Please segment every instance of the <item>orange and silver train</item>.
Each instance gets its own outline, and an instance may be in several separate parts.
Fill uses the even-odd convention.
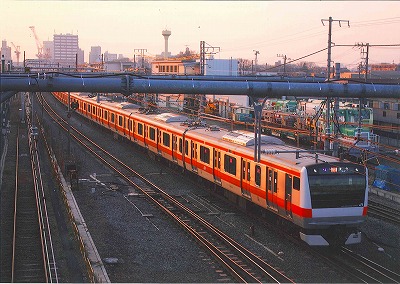
[[[83,93],[71,93],[69,103],[75,106],[79,114],[147,149],[157,155],[201,177],[216,188],[223,188],[226,195],[235,196],[241,204],[250,202],[283,218],[299,227],[300,238],[310,245],[323,246],[342,244],[355,244],[361,242],[361,233],[357,228],[366,218],[368,205],[367,176],[367,169],[362,165],[349,162],[327,155],[311,153],[286,145],[277,138],[262,135],[261,156],[260,162],[254,162],[254,134],[246,131],[228,131],[215,126],[189,125],[187,116],[174,113],[146,114],[133,104],[114,102],[101,97],[93,98]],[[68,104],[68,93],[53,93],[63,104]]]

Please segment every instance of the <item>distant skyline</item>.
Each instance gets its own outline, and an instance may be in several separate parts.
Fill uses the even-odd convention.
[[[327,47],[328,35],[328,21],[320,22],[331,17],[335,20],[349,20],[350,27],[344,22],[334,21],[332,27],[332,41],[337,45],[353,45],[357,43],[368,43],[372,45],[400,44],[400,1],[20,1],[2,0],[1,8],[0,38],[12,47],[13,60],[16,61],[12,42],[26,52],[26,58],[34,58],[37,51],[35,40],[29,26],[34,26],[41,41],[53,40],[53,34],[65,34],[70,33],[79,35],[79,47],[85,51],[85,61],[88,61],[91,46],[101,46],[103,52],[120,54],[133,59],[134,49],[147,49],[146,55],[153,56],[160,54],[164,51],[164,40],[161,30],[168,29],[172,33],[169,39],[169,52],[174,55],[188,48],[198,53],[201,40],[212,46],[219,47],[221,51],[214,57],[224,59],[231,58],[241,58],[254,60],[256,51],[259,64],[273,64],[279,60],[283,61],[280,55],[285,55],[291,59],[301,58]],[[336,46],[332,50],[332,60],[350,68],[355,68],[361,61],[362,56],[360,48],[352,46],[340,47]],[[400,64],[400,46],[394,47],[371,47],[369,51],[369,64],[386,62]],[[320,66],[327,65],[327,50],[296,62],[305,61],[314,62]]]

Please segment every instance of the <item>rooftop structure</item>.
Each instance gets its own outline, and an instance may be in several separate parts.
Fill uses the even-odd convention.
[[[162,33],[163,37],[164,35],[165,45],[165,49],[163,53],[162,54],[164,58],[168,58],[170,55],[170,53],[168,51],[168,39],[171,34],[171,31],[167,30],[163,30]]]

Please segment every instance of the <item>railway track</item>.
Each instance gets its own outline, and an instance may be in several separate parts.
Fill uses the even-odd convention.
[[[16,148],[16,167],[13,222],[12,242],[11,269],[11,282],[58,282],[58,276],[52,241],[50,226],[45,198],[39,155],[36,142],[35,135],[32,136],[30,118],[28,111],[27,116],[28,133],[23,133],[18,129]]]
[[[400,210],[375,202],[371,201],[369,201],[369,206],[368,215],[396,224],[400,225]]]
[[[133,170],[128,166],[109,153],[72,126],[68,126],[66,122],[46,105],[46,112],[63,128],[69,131],[70,135],[89,152],[114,171],[135,189],[136,192],[147,197],[154,204],[168,215],[201,245],[223,266],[225,271],[236,281],[243,282],[259,283],[264,282],[288,283],[293,281],[281,272],[270,265],[261,258],[245,248],[190,209],[165,192],[154,184]],[[133,203],[131,200],[135,195],[128,195],[123,196],[127,201]]]
[[[345,247],[342,247],[333,253],[325,257],[336,265],[342,268],[343,271],[353,278],[358,282],[363,283],[400,283],[400,274],[396,272],[390,270],[371,260],[360,255]]]

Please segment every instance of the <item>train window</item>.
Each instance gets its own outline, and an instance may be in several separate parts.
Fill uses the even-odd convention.
[[[170,147],[170,134],[168,133],[163,132],[163,145],[167,147]]]
[[[138,123],[138,133],[139,135],[143,135],[143,124],[142,123]]]
[[[261,184],[261,167],[258,165],[256,165],[255,168],[255,184],[258,186],[262,185]]]
[[[205,163],[209,164],[210,162],[210,149],[206,147],[202,146],[200,146],[200,160]]]
[[[88,106],[88,111],[90,114],[91,110],[91,105],[88,104],[87,108]]]
[[[185,155],[188,155],[189,151],[189,144],[187,140],[185,140]]]
[[[154,141],[156,140],[156,137],[155,133],[156,133],[154,128],[152,127],[150,127],[149,130],[149,138]]]
[[[179,152],[182,153],[183,149],[183,147],[182,138],[179,138]]]
[[[114,123],[115,121],[115,114],[113,113],[111,113],[111,122]]]
[[[197,144],[193,142],[191,143],[192,145],[191,144],[192,150],[192,159],[193,157],[196,161],[197,159]]]
[[[86,103],[84,103],[83,106],[83,110],[86,111]]]
[[[224,168],[225,172],[227,172],[231,174],[236,175],[236,158],[226,154],[224,156]]]
[[[132,121],[130,118],[128,121],[128,127],[129,131],[132,131]]]
[[[274,191],[276,194],[277,190],[278,178],[278,172],[276,171],[274,171]]]
[[[123,122],[123,117],[122,116],[118,116],[118,125],[121,126],[122,126]]]
[[[92,111],[93,114],[96,114],[96,108],[97,107],[93,106]]]
[[[293,189],[298,190],[300,190],[300,178],[296,177],[293,177]]]
[[[335,208],[344,207],[363,206],[364,202],[366,186],[366,177],[359,173],[355,174],[333,174],[327,175],[321,174],[313,175],[309,174],[309,183],[311,198],[311,202],[312,208]]]
[[[273,180],[273,170],[269,169],[271,170],[268,170],[268,174],[267,187],[269,191],[272,191],[272,187],[273,183],[272,178]]]
[[[173,147],[172,147],[175,152],[177,149],[177,139],[176,135],[174,135],[172,136],[173,142]],[[175,156],[174,158],[176,158]]]
[[[246,162],[244,161],[242,161],[242,178],[245,179],[246,173]]]
[[[247,162],[247,179],[249,182],[251,177],[250,172],[250,162]]]

